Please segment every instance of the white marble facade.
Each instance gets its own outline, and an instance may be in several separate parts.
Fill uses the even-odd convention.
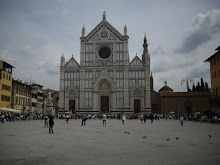
[[[129,60],[128,41],[129,37],[127,34],[127,26],[124,27],[124,35],[120,34],[113,26],[106,21],[106,14],[103,12],[103,17],[101,22],[87,35],[86,34],[84,26],[82,30],[80,53],[80,64],[72,57],[67,63],[63,54],[61,58],[60,70],[59,113],[69,112],[78,113],[118,113],[123,112],[130,113],[151,112],[150,83],[150,56],[148,52],[148,45],[145,35],[144,38],[142,60],[136,55],[133,60]]]

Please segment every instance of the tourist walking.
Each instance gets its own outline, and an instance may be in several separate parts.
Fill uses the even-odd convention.
[[[53,122],[54,116],[51,115],[53,114],[50,114],[49,119],[49,134],[52,133],[53,135],[53,130],[54,120]]]
[[[69,119],[69,115],[66,115],[66,123],[68,124]]]
[[[1,117],[2,123],[4,123],[5,117],[3,113],[2,113]]]
[[[146,123],[147,115],[145,113],[143,119],[144,119],[144,123]]]
[[[106,118],[107,118],[106,114],[104,114],[102,115],[103,119],[103,126],[106,126]]]
[[[124,122],[126,119],[126,117],[124,113],[122,116],[122,124],[124,124]]]
[[[86,121],[87,119],[85,114],[83,115],[82,116],[82,122],[81,126],[85,125],[84,126],[86,125]]]
[[[151,123],[153,123],[154,116],[152,115],[154,114],[150,114]]]
[[[182,116],[181,115],[180,120],[181,126],[183,126],[184,117]]]
[[[44,115],[44,127],[48,127],[48,116],[46,115]]]
[[[142,124],[143,122],[143,116],[144,118],[143,114],[140,114],[140,119]]]

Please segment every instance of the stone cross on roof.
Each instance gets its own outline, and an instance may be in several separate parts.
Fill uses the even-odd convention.
[[[104,10],[103,15],[103,21],[106,21],[106,12]]]

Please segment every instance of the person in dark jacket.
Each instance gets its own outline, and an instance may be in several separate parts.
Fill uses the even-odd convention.
[[[151,123],[153,123],[154,116],[152,115],[154,114],[150,114]]]
[[[84,113],[82,116],[82,122],[81,126],[83,126],[83,123],[85,127],[86,123],[87,117]]]
[[[147,115],[145,113],[143,119],[144,119],[144,123],[146,123]]]
[[[49,119],[49,134],[52,133],[53,135],[53,130],[54,120],[53,122],[54,116],[51,115],[53,114],[50,114]]]

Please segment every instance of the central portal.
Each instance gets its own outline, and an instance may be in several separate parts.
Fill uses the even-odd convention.
[[[135,99],[134,102],[134,113],[140,113],[141,111],[140,107],[141,103],[140,105],[140,99]]]
[[[101,101],[100,99],[101,107],[100,105],[101,110],[100,108],[100,113],[109,113],[109,96],[101,96]]]
[[[75,100],[69,100],[69,112],[74,113],[75,113]]]

